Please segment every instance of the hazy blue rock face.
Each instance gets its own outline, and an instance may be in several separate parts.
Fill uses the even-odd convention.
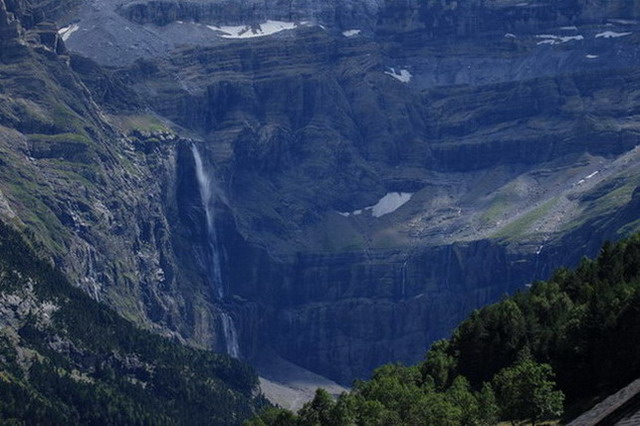
[[[638,6],[626,1],[458,1],[135,1],[98,0],[80,3],[49,2],[39,7],[0,7],[0,38],[24,54],[27,45],[44,52],[42,62],[58,70],[42,86],[69,85],[71,94],[63,98],[74,119],[58,130],[37,106],[40,90],[13,83],[4,90],[21,101],[0,109],[0,149],[19,155],[22,175],[59,176],[57,190],[40,197],[62,220],[52,233],[69,248],[57,257],[70,274],[91,277],[81,285],[131,316],[195,342],[251,360],[271,351],[307,368],[347,384],[385,361],[417,361],[434,339],[445,337],[468,312],[549,274],[553,268],[595,253],[603,240],[637,230],[640,90]],[[91,161],[107,171],[74,177],[59,159],[76,159],[79,141],[67,135],[87,128],[83,141],[101,141]],[[21,213],[26,195],[0,188],[0,214]],[[99,183],[80,204],[68,190],[86,182]],[[35,119],[18,121],[13,111],[28,111]],[[57,32],[44,24],[46,15],[60,24]]]

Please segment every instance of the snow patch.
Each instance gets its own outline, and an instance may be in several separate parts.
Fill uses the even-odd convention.
[[[210,29],[219,33],[221,38],[237,39],[241,39],[261,37],[272,35],[287,30],[292,30],[300,26],[308,24],[305,22],[301,22],[300,24],[293,22],[267,20],[266,22],[253,26],[248,25],[234,26],[206,26]]]
[[[390,71],[385,71],[385,75],[386,74],[404,83],[409,83],[411,80],[413,76],[412,75],[408,70],[404,69],[400,70],[396,72],[395,68],[390,68]]]
[[[361,30],[357,29],[350,29],[352,30],[347,30],[342,33],[344,37],[351,37],[359,35],[361,32]]]
[[[542,34],[534,36],[538,39],[544,39],[536,44],[539,45],[548,44],[553,45],[565,43],[571,41],[577,41],[584,40],[584,36],[580,35],[572,36],[562,36],[547,34]]]
[[[388,193],[378,201],[375,205],[366,207],[363,209],[359,209],[352,212],[336,212],[343,217],[356,216],[360,215],[365,211],[370,211],[373,217],[378,218],[394,212],[412,199],[413,193],[391,192],[393,193]]]
[[[413,195],[412,193],[405,193],[396,192],[392,193],[387,193],[384,197],[380,199],[376,205],[370,207],[373,216],[377,218],[393,212],[398,209],[409,201]]]
[[[623,25],[637,25],[638,23],[638,21],[622,19],[611,19],[607,20],[611,23],[613,23]]]
[[[600,171],[596,171],[579,180],[576,184],[577,185],[581,185],[598,174],[599,172]]]
[[[623,33],[611,31],[607,31],[600,33],[596,34],[595,38],[617,38],[631,35],[633,33],[631,32],[623,32]]]
[[[72,25],[59,29],[58,33],[62,39],[62,40],[66,42],[72,34],[78,30],[80,28],[78,24],[72,24]]]

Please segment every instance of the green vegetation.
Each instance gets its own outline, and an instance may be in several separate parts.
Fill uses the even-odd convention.
[[[546,217],[557,201],[556,199],[552,199],[545,202],[545,203],[515,220],[504,227],[493,236],[496,238],[509,239],[513,239],[530,230],[533,225],[539,220]]]
[[[64,277],[47,263],[39,260],[16,232],[0,222],[0,310],[2,317],[0,332],[0,423],[5,424],[204,424],[239,424],[266,403],[257,396],[257,377],[249,366],[226,356],[188,347],[140,329],[69,284]]]
[[[518,193],[512,188],[505,189],[503,188],[496,194],[481,216],[482,223],[491,224],[503,219],[509,207],[518,202]]]
[[[632,200],[634,191],[640,186],[640,177],[635,175],[627,176],[623,175],[611,181],[603,183],[597,186],[591,191],[583,196],[584,201],[583,212],[574,220],[563,227],[563,231],[567,231],[578,228],[594,218],[602,217],[611,212],[619,211],[624,206]],[[627,224],[625,228],[618,231],[621,236],[628,235],[635,230],[632,224]]]
[[[125,133],[130,133],[136,131],[154,133],[163,132],[172,133],[172,130],[158,118],[152,115],[134,114],[129,115],[113,115],[109,117],[110,121],[123,131]]]
[[[529,291],[518,293],[498,303],[476,311],[458,327],[451,338],[434,343],[421,364],[409,367],[389,365],[378,368],[370,381],[356,383],[353,390],[334,401],[322,391],[297,414],[272,408],[246,424],[251,426],[274,425],[474,425],[495,424],[499,421],[539,423],[544,420],[561,418],[565,403],[567,408],[565,418],[570,418],[640,376],[640,286],[640,234],[615,244],[605,243],[597,260],[584,259],[575,270],[559,269],[549,281],[534,283]]]

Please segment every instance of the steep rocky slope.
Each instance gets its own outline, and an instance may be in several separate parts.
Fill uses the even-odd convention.
[[[109,81],[85,60],[68,55],[53,23],[44,21],[39,8],[21,2],[1,3],[2,49],[0,53],[0,153],[0,209],[3,217],[20,228],[42,247],[42,252],[68,273],[71,280],[96,299],[116,307],[126,317],[163,332],[171,332],[193,341],[209,342],[207,346],[215,346],[219,319],[208,292],[196,286],[186,276],[188,272],[178,267],[168,219],[175,193],[167,189],[175,186],[177,146],[187,142],[168,130],[159,119],[143,112],[130,115],[123,121],[97,106],[90,92],[71,67],[87,73],[93,70],[93,89],[103,89],[98,100],[104,102],[112,98],[127,100],[113,106],[123,112],[135,105],[135,99],[127,99],[126,87]]]
[[[251,361],[269,350],[293,362],[346,384],[385,361],[415,361],[433,339],[443,337],[470,311],[597,250],[605,238],[618,238],[638,228],[638,123],[640,81],[637,6],[625,1],[459,1],[302,1],[192,2],[99,0],[67,4],[43,15],[58,22],[58,32],[7,3],[11,13],[28,22],[21,31],[5,14],[2,41],[14,47],[3,51],[2,131],[8,167],[2,167],[0,211],[44,237],[44,245],[81,286],[131,317],[201,345],[238,353]],[[40,100],[37,82],[52,96]],[[80,198],[75,193],[77,187],[88,188]]]
[[[61,273],[37,257],[16,232],[0,222],[0,396],[0,417],[4,423],[61,425],[76,424],[137,424],[232,425],[241,423],[265,405],[264,398],[258,395],[258,378],[249,366],[230,357],[183,346],[179,343],[142,330],[69,284]]]

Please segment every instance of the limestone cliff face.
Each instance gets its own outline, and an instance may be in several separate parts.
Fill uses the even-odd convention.
[[[573,0],[520,2],[516,0],[470,0],[454,2],[409,0],[293,0],[197,1],[137,0],[119,2],[118,9],[121,14],[131,21],[142,24],[166,25],[176,21],[190,21],[220,25],[233,25],[262,22],[266,20],[299,21],[309,20],[340,29],[359,28],[389,34],[397,34],[410,31],[424,31],[431,37],[440,38],[447,35],[471,36],[488,31],[521,31],[547,27],[551,24],[560,25],[593,22],[604,17],[636,18],[640,12],[640,8],[634,2]]]
[[[404,250],[382,250],[333,254],[301,254],[290,261],[276,261],[262,250],[250,246],[235,234],[225,239],[231,308],[235,312],[244,355],[251,359],[259,358],[266,347],[304,367],[346,384],[357,378],[367,377],[378,365],[393,361],[414,363],[422,359],[426,347],[435,340],[446,337],[468,313],[523,288],[525,284],[548,277],[556,267],[576,264],[583,255],[594,256],[605,239],[615,239],[620,226],[637,219],[637,190],[633,202],[626,206],[616,218],[590,223],[550,244],[542,252],[533,252],[524,244],[502,244],[489,240],[419,248],[410,253]]]
[[[141,24],[152,23],[158,25],[164,25],[177,21],[192,21],[215,24],[237,24],[258,23],[266,20],[297,21],[313,20],[323,24],[349,28],[355,25],[374,25],[379,11],[384,7],[384,0],[353,0],[331,1],[307,0],[272,0],[268,1],[252,0],[239,2],[230,0],[211,2],[149,1],[123,2],[120,7],[120,12],[130,20]]]
[[[45,11],[22,2],[0,3],[0,69],[3,75],[0,103],[0,213],[3,219],[23,230],[35,246],[68,274],[71,280],[94,298],[108,303],[130,318],[145,326],[215,348],[219,321],[207,288],[200,288],[189,278],[187,269],[179,267],[173,246],[170,219],[175,201],[177,168],[179,147],[191,142],[177,136],[151,114],[131,113],[127,108],[135,107],[135,100],[118,81],[103,73],[94,64],[67,55],[57,27],[51,22],[51,29],[44,24]],[[118,101],[129,98],[129,104]],[[98,96],[93,98],[89,88]]]
[[[605,238],[616,238],[633,228],[635,200],[638,128],[628,120],[636,114],[639,73],[625,55],[612,55],[606,64],[589,58],[606,48],[632,49],[634,34],[606,41],[596,36],[610,28],[603,24],[586,32],[575,44],[538,44],[547,38],[530,33],[516,42],[502,34],[481,36],[491,52],[467,40],[465,46],[414,46],[409,42],[347,37],[314,27],[249,41],[233,40],[206,47],[180,48],[169,58],[137,64],[127,70],[133,89],[163,116],[201,135],[205,158],[222,191],[217,214],[225,254],[226,308],[233,313],[245,357],[258,357],[267,348],[307,368],[348,384],[351,379],[364,376],[378,364],[395,360],[417,361],[431,341],[445,336],[466,313],[549,274],[554,267],[576,263],[582,255],[594,255]],[[194,177],[186,168],[179,206],[193,205],[182,224],[187,242],[203,233],[185,234],[197,224],[198,196],[193,194]],[[376,217],[364,209],[394,190],[414,194],[408,204],[388,215]],[[497,65],[498,75],[488,75],[484,69],[461,75],[479,56]],[[433,69],[427,61],[457,61],[453,70]],[[399,80],[400,69],[412,70],[409,82]],[[457,77],[471,84],[455,85]]]

